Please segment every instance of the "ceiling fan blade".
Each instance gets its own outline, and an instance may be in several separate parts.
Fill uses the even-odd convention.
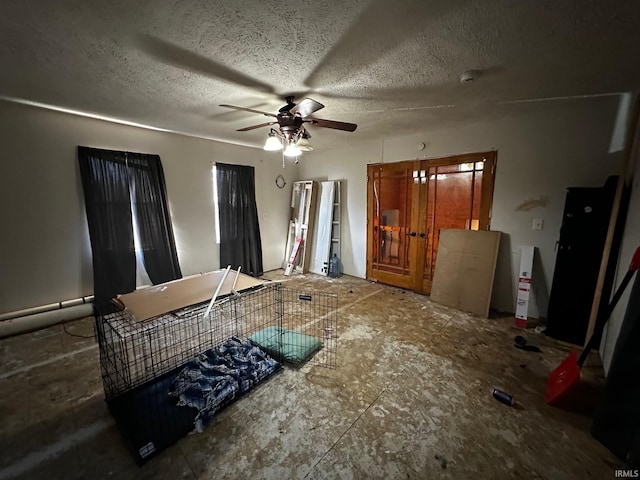
[[[314,118],[306,120],[312,124],[312,125],[320,127],[329,128],[346,131],[352,132],[356,130],[358,124],[328,120],[321,119],[316,119]]]
[[[314,100],[309,98],[304,99],[289,111],[293,114],[299,113],[302,118],[306,117],[323,108],[324,108],[324,105]]]
[[[159,61],[176,67],[250,88],[264,93],[275,94],[273,87],[261,81],[237,71],[199,54],[151,35],[140,34],[136,36],[135,42],[139,50]]]
[[[222,104],[218,106],[220,106],[225,108],[229,108],[242,111],[246,111],[260,114],[271,117],[278,117],[274,114],[249,108],[236,106],[226,104]]]
[[[276,120],[271,122],[268,122],[260,124],[242,128],[240,129],[235,130],[237,131],[248,131],[259,128],[275,124],[277,124]]]

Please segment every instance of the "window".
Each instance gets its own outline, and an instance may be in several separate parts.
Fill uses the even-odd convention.
[[[120,293],[126,293],[135,289],[137,272],[136,263],[136,250],[141,252],[142,262],[152,284],[164,283],[181,277],[166,196],[166,189],[163,172],[159,156],[154,155],[79,147],[78,152],[93,259],[95,306],[99,313],[112,311],[111,299]]]
[[[214,193],[216,209],[216,217],[219,222],[220,266],[230,265],[235,269],[241,266],[243,272],[257,277],[263,274],[261,240],[255,194],[255,177],[254,168],[250,166],[222,164],[218,163],[215,168]]]

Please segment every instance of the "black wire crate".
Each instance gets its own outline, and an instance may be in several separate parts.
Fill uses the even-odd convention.
[[[106,400],[126,441],[139,462],[143,462],[191,431],[202,431],[217,411],[263,381],[283,365],[314,365],[334,369],[337,364],[337,295],[291,289],[275,282],[241,294],[233,294],[217,301],[207,315],[207,302],[162,315],[146,321],[137,321],[125,310],[96,318],[102,377]],[[217,373],[213,376],[218,384],[204,390],[222,392],[219,398],[193,396],[194,386],[199,389],[212,364]]]
[[[259,346],[276,359],[293,364],[307,363],[328,368],[337,368],[337,295],[328,293],[297,290],[284,287],[279,283],[274,283],[240,295],[232,295],[218,301],[205,317],[206,303],[159,316],[147,321],[137,322],[125,310],[96,318],[96,322],[104,387],[107,399],[127,391],[164,374],[192,359],[199,353],[220,345],[230,337],[246,339]]]
[[[146,321],[135,321],[126,310],[96,318],[96,329],[98,337],[103,384],[107,400],[163,375],[184,364],[195,357],[200,353],[220,345],[226,338],[242,336],[239,325],[242,320],[242,303],[232,296],[219,301],[209,314],[205,315],[207,304],[201,304],[158,316]],[[264,318],[265,324],[270,324],[272,320]]]

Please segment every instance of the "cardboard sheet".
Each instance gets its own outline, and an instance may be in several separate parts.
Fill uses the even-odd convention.
[[[137,321],[143,321],[165,313],[210,300],[223,277],[224,269],[196,275],[134,291],[127,294],[119,295],[114,301],[129,312]],[[262,280],[240,273],[235,289],[238,292],[256,287],[263,284]],[[222,297],[231,293],[236,274],[236,270],[230,270],[218,296]]]
[[[440,234],[434,276],[431,293],[431,300],[438,303],[483,316],[488,317],[490,303],[500,238],[500,232],[492,231],[481,231],[450,229],[441,229]]]

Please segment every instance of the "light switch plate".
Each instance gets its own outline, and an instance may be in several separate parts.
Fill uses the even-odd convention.
[[[535,218],[534,218],[532,222],[532,230],[543,230],[543,219]]]

